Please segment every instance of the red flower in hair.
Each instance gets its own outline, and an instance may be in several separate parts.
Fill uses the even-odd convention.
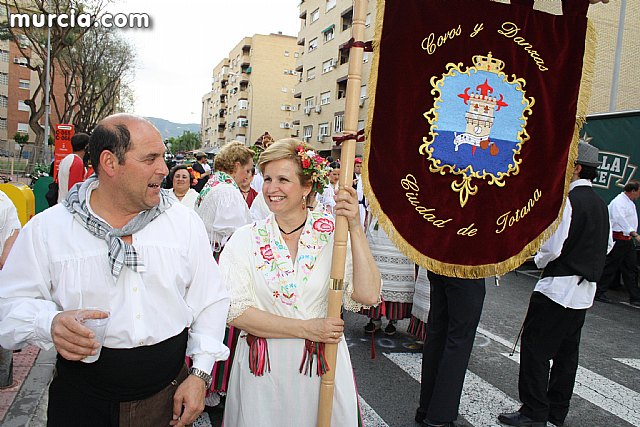
[[[318,218],[313,224],[313,228],[317,231],[325,233],[330,233],[334,231],[334,225],[333,221],[332,221],[327,218]]]
[[[271,261],[274,259],[273,252],[269,244],[265,245],[265,246],[260,248],[260,251],[263,258],[267,261]]]
[[[311,165],[310,161],[307,159],[302,159],[302,167],[305,169],[309,168]]]

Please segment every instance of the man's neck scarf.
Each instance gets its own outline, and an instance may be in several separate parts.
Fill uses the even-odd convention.
[[[133,246],[123,241],[122,237],[132,235],[141,230],[173,204],[173,199],[165,188],[160,191],[160,204],[148,210],[142,211],[122,228],[114,228],[99,218],[92,214],[88,207],[88,199],[89,193],[98,179],[94,174],[85,181],[74,186],[62,203],[80,224],[93,235],[106,241],[109,248],[108,256],[112,275],[117,279],[124,265],[137,272],[144,271],[144,262]]]

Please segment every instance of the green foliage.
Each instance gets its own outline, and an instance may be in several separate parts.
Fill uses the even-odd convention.
[[[184,131],[182,135],[176,138],[172,137],[168,138],[165,142],[170,144],[170,151],[174,154],[179,152],[190,151],[200,148],[201,146],[200,134],[194,132],[188,131]]]
[[[14,141],[20,145],[23,145],[28,143],[29,135],[26,133],[22,133],[18,132],[14,135],[13,139],[16,140]]]

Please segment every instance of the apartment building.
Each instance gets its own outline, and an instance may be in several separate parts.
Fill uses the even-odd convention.
[[[36,148],[33,144],[35,140],[35,134],[29,126],[30,108],[24,101],[32,98],[39,85],[39,78],[37,73],[26,67],[27,57],[31,55],[30,41],[27,37],[23,36],[18,39],[22,50],[18,46],[17,42],[6,40],[0,40],[0,156],[17,156],[20,150],[14,139],[16,133],[29,134],[28,144],[23,148],[23,157],[32,157]],[[53,79],[51,92],[56,94],[61,100],[66,90],[63,76]],[[0,9],[0,22],[6,20],[6,10],[3,5]],[[58,122],[52,114],[50,121],[51,130]],[[40,96],[36,100],[37,106],[41,105],[44,95],[40,90]],[[31,57],[31,61],[38,61],[38,57]],[[40,119],[41,126],[44,120]]]
[[[237,140],[250,145],[267,130],[276,139],[293,136],[294,87],[298,79],[295,70],[297,53],[296,37],[279,34],[257,35],[245,37],[230,51],[228,57],[221,60],[213,69],[211,90],[202,99],[201,134],[204,148],[216,149],[233,140]]]
[[[298,36],[299,55],[296,67],[299,79],[295,93],[297,111],[294,115],[294,129],[296,134],[324,154],[338,154],[340,148],[333,144],[331,137],[343,131],[346,84],[349,54],[339,48],[351,38],[351,27],[353,16],[351,0],[302,0],[299,5],[299,16],[301,24]],[[588,113],[610,112],[616,48],[618,44],[618,32],[621,8],[625,2],[623,36],[620,45],[620,62],[617,80],[616,101],[611,111],[640,110],[640,69],[637,65],[640,59],[640,1],[618,0],[605,5],[599,4],[590,7],[588,16],[595,26],[598,34],[595,73]],[[359,104],[360,108],[358,129],[364,128],[369,104],[367,87],[370,73],[371,53],[365,53]],[[365,24],[365,40],[373,40],[376,11],[376,0],[369,0]],[[557,14],[561,13],[561,0],[537,0],[535,8]],[[357,153],[363,153],[362,144],[358,143],[356,149]],[[509,0],[499,0],[507,4]]]
[[[344,125],[345,97],[348,71],[349,51],[340,49],[351,37],[351,30],[353,18],[353,6],[351,0],[303,0],[299,6],[300,30],[298,36],[299,55],[296,67],[299,78],[295,94],[297,110],[294,117],[294,128],[298,136],[324,155],[337,154],[339,148],[333,143],[332,136],[343,131]],[[360,107],[358,129],[364,129],[368,105],[368,83],[372,53],[365,53],[363,60],[362,79],[359,103]],[[374,36],[374,28],[376,1],[369,1],[365,24],[365,40],[372,40]],[[358,142],[357,152],[362,153],[362,144]]]

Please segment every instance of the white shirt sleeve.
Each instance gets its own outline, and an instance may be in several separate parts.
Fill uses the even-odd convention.
[[[223,246],[234,232],[242,226],[252,222],[248,207],[239,190],[231,185],[221,184],[214,188],[205,196],[200,205],[195,210],[202,219],[205,225],[211,246],[216,250]]]
[[[227,321],[231,322],[242,314],[248,307],[258,307],[257,298],[253,290],[253,278],[251,273],[250,260],[253,256],[251,253],[251,244],[249,240],[245,238],[244,228],[240,233],[233,236],[225,247],[220,257],[220,265],[223,281],[226,285],[230,295],[230,306]]]
[[[535,255],[534,260],[538,268],[544,268],[552,261],[559,257],[564,243],[568,236],[569,230],[571,223],[572,207],[569,199],[567,198],[561,221],[557,229],[553,234],[542,246],[537,254]]]
[[[39,232],[40,222],[33,218],[19,234],[12,249],[12,253],[4,267],[0,272],[0,336],[0,346],[7,349],[18,349],[27,344],[32,344],[46,350],[53,346],[51,334],[51,323],[53,319],[61,310],[52,300],[50,285],[51,280],[48,267],[48,251]]]
[[[194,218],[191,235],[192,243],[189,249],[190,268],[192,272],[192,281],[186,292],[185,301],[192,311],[194,320],[189,329],[189,338],[187,346],[187,353],[193,360],[193,366],[206,372],[211,372],[215,361],[226,360],[229,354],[229,350],[223,343],[225,331],[227,313],[229,308],[229,296],[221,276],[219,268],[212,255],[202,222]]]

